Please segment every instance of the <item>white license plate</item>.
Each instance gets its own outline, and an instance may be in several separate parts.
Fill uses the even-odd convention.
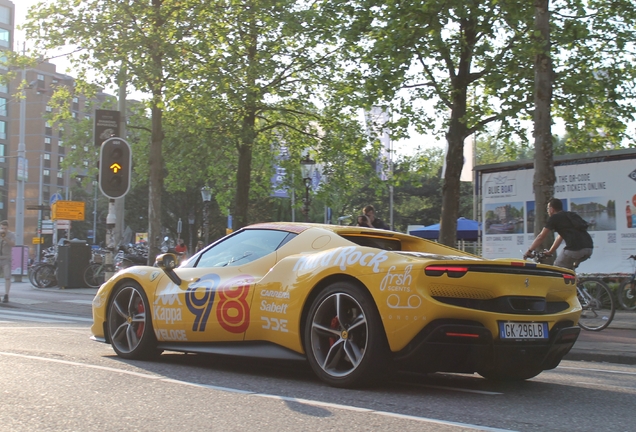
[[[499,322],[500,338],[503,339],[548,339],[548,325],[544,322],[535,323],[523,322]]]

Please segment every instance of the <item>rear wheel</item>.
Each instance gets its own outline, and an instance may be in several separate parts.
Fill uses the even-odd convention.
[[[110,301],[107,318],[109,339],[115,352],[121,357],[128,359],[146,359],[154,356],[159,353],[156,348],[157,343],[152,326],[149,303],[145,293],[139,284],[131,281],[127,281],[116,289]]]
[[[615,307],[613,298],[610,289],[602,281],[590,279],[591,280],[580,280],[577,289],[578,298],[582,308],[582,312],[579,321],[579,326],[586,330],[593,331],[600,331],[606,328],[611,322],[615,313]]]
[[[88,266],[84,273],[84,280],[88,287],[100,287],[104,282],[104,276],[103,265],[98,264],[94,263]]]
[[[623,309],[630,310],[636,310],[636,282],[633,278],[629,280],[626,280],[621,283],[618,289],[617,295],[618,301]]]
[[[41,288],[46,288],[55,286],[57,284],[56,273],[56,269],[54,265],[50,264],[42,264],[34,271],[33,278],[36,287]]]
[[[376,307],[370,294],[360,287],[346,282],[337,282],[324,289],[312,303],[305,323],[304,336],[305,350],[311,367],[321,380],[334,387],[355,387],[377,378],[385,372],[389,351],[385,333]]]

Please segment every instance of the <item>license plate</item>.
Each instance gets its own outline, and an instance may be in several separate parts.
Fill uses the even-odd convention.
[[[499,322],[500,338],[503,339],[548,339],[548,325],[544,322],[535,323],[523,322]]]

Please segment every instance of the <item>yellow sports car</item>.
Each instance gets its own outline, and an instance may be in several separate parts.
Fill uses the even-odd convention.
[[[326,383],[340,387],[357,386],[397,369],[433,372],[478,373],[489,379],[516,380],[532,378],[542,371],[556,367],[575,342],[580,330],[576,325],[581,312],[574,283],[574,273],[566,269],[516,260],[487,260],[430,241],[395,232],[358,227],[294,223],[266,223],[245,227],[217,241],[176,268],[176,257],[170,253],[157,257],[157,267],[137,266],[122,270],[101,286],[93,301],[93,339],[111,344],[117,355],[130,359],[150,358],[164,351],[225,354],[278,359],[307,359],[317,375]]]

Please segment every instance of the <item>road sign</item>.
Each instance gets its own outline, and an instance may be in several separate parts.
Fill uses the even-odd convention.
[[[71,221],[69,220],[57,220],[56,223],[56,229],[61,230],[70,230],[71,226]]]
[[[85,203],[80,201],[56,201],[52,206],[52,220],[58,220],[62,219],[67,220],[85,220]]]
[[[58,193],[54,193],[50,198],[50,205],[53,205],[56,201],[61,200],[64,198]]]
[[[120,135],[120,112],[112,110],[95,110],[94,132],[95,146],[97,147],[101,146],[103,142],[112,137]]]
[[[44,238],[40,237],[33,237],[32,242],[32,244],[43,244],[44,242]]]

